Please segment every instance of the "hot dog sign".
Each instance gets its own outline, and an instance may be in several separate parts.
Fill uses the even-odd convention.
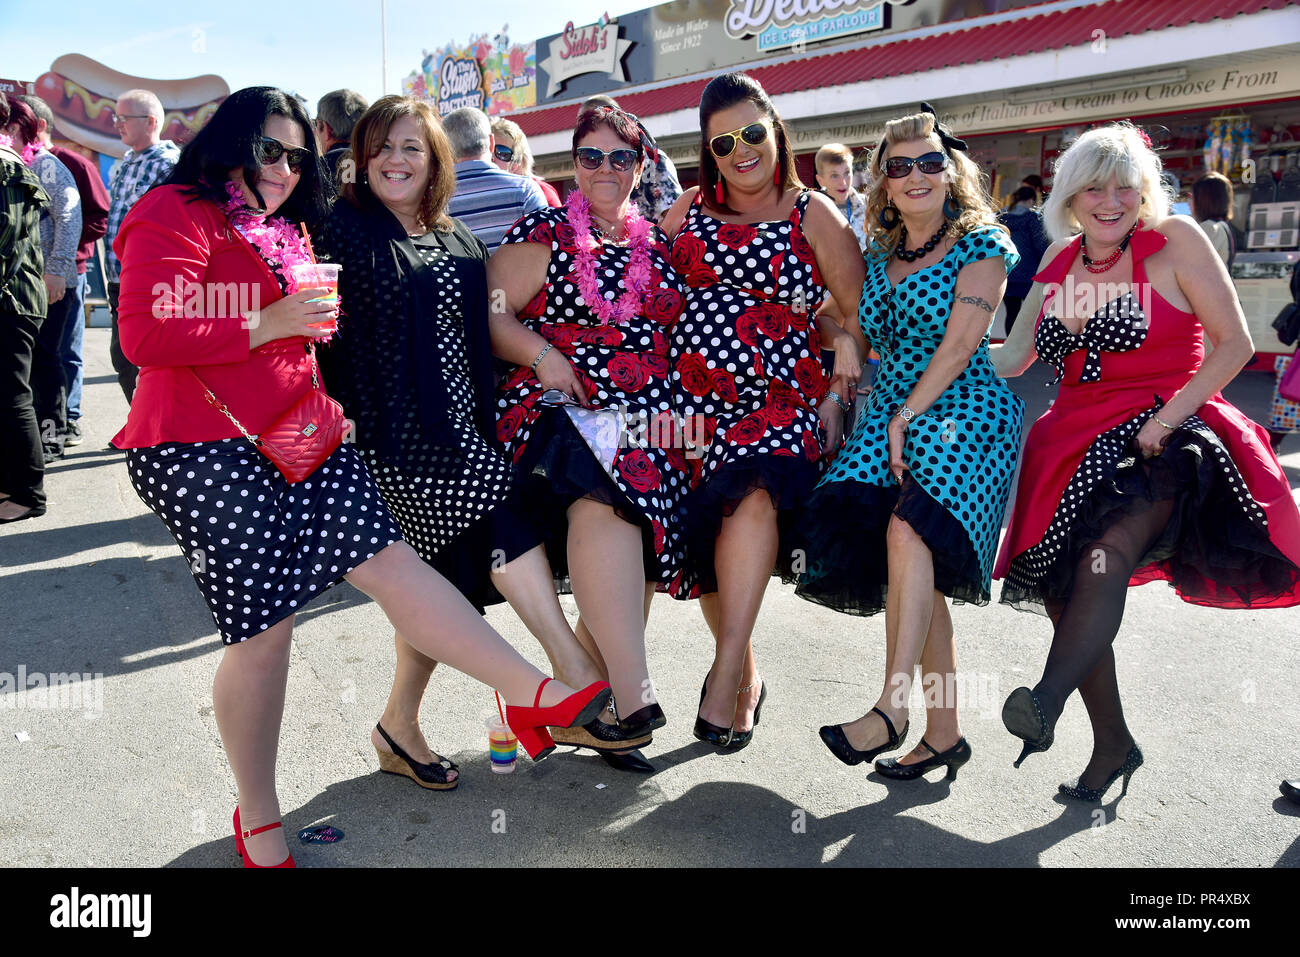
[[[37,79],[35,93],[46,101],[54,115],[58,132],[70,140],[95,151],[120,158],[126,151],[112,123],[117,97],[131,89],[148,89],[159,97],[165,112],[160,137],[184,144],[203,126],[230,91],[225,81],[214,74],[178,80],[161,80],[125,75],[83,55],[69,54],[56,58],[48,72]]]

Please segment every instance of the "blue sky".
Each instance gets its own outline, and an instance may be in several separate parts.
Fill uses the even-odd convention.
[[[371,101],[381,94],[380,0],[222,0],[177,0],[164,4],[151,0],[107,0],[101,3],[0,0],[0,77],[30,81],[47,72],[52,61],[65,53],[81,53],[126,74],[170,80],[210,73],[223,77],[233,90],[249,85],[272,85],[302,93],[312,104],[326,91],[343,87],[355,89]],[[401,79],[419,66],[421,52],[480,33],[495,35],[508,23],[511,42],[526,42],[561,31],[569,18],[579,25],[593,22],[605,11],[612,17],[656,5],[650,0],[623,2],[604,0],[502,0],[458,2],[446,0],[387,0],[387,92],[401,92]]]

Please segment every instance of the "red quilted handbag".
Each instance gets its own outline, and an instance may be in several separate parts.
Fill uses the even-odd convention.
[[[191,370],[204,389],[208,402],[219,409],[276,467],[290,483],[298,483],[310,476],[342,443],[347,423],[341,406],[320,388],[313,343],[308,343],[307,350],[311,358],[313,387],[258,436],[251,435],[197,375]]]

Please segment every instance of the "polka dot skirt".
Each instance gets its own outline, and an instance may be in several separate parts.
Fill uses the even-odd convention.
[[[915,418],[908,429],[903,455],[913,479],[963,526],[982,570],[982,581],[976,583],[984,600],[988,600],[997,541],[1019,455],[1024,403],[994,371],[988,351],[988,330],[963,371],[924,414]],[[822,487],[844,480],[891,488],[896,484],[889,470],[888,422],[916,385],[946,333],[958,274],[966,264],[999,256],[1009,272],[1020,260],[1005,231],[996,227],[982,227],[962,236],[941,260],[891,283],[885,271],[887,259],[870,256],[858,317],[865,337],[882,358],[863,419],[820,483]]]
[[[426,461],[425,475],[409,474],[363,449],[365,461],[386,502],[401,527],[403,536],[426,562],[509,497],[511,486],[511,466],[502,454],[491,448],[474,427],[472,419],[475,404],[464,334],[464,322],[459,310],[461,297],[456,287],[460,284],[452,258],[439,246],[414,246],[437,286],[448,292],[437,299],[437,311],[426,319],[431,324],[448,403],[448,417],[463,454],[441,469]],[[409,428],[418,435],[416,408],[411,405]]]
[[[679,557],[675,511],[688,483],[689,465],[673,409],[669,377],[669,337],[680,316],[684,299],[681,283],[668,263],[662,235],[656,228],[652,235],[650,266],[652,283],[641,312],[622,325],[601,323],[586,305],[573,272],[577,253],[576,235],[564,207],[544,209],[521,218],[503,239],[503,245],[526,242],[549,245],[551,252],[544,285],[518,316],[521,323],[539,334],[568,359],[594,408],[621,409],[628,423],[608,474],[619,496],[615,510],[641,524],[653,562],[646,569],[646,580],[665,585],[676,573]],[[530,447],[546,406],[540,402],[543,389],[528,365],[512,369],[499,388],[498,435],[513,463],[540,451]],[[607,300],[619,296],[630,257],[629,247],[603,242],[597,261],[597,279]],[[528,481],[550,481],[535,474]]]
[[[291,484],[244,438],[192,444],[166,444],[127,451],[128,474],[142,501],[161,518],[186,558],[225,644],[242,642],[291,615],[402,536],[354,448],[344,443],[307,480]]]

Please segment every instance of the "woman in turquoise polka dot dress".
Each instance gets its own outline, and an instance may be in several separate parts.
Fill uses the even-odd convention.
[[[965,155],[965,143],[944,131],[928,111],[891,121],[873,157],[868,217],[872,235],[858,320],[865,343],[882,355],[879,372],[862,422],[811,496],[801,523],[805,564],[796,593],[807,599],[861,617],[885,610],[887,645],[886,684],[874,708],[855,722],[821,728],[823,743],[845,763],[856,764],[898,747],[907,735],[909,690],[919,660],[927,703],[927,728],[919,746],[899,761],[883,760],[876,769],[889,777],[912,778],[935,766],[946,765],[950,779],[971,755],[956,718],[954,634],[945,599],[988,604],[996,543],[1018,457],[1024,404],[995,373],[988,354],[988,333],[1009,272],[1019,258],[987,195],[978,166]]]

